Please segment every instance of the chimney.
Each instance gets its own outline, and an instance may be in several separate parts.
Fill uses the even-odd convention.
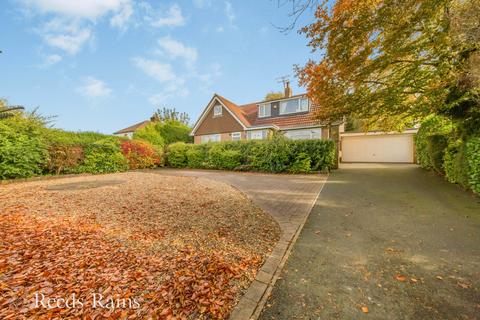
[[[292,89],[290,88],[290,84],[289,80],[286,80],[284,84],[284,97],[287,98],[291,97],[292,95]]]

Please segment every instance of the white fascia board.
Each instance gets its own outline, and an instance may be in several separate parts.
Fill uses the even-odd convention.
[[[410,134],[414,134],[418,132],[418,129],[409,129],[399,132],[395,131],[391,131],[387,132],[383,131],[361,132],[343,133],[340,134],[341,137],[346,136],[366,136],[385,135],[395,135]]]

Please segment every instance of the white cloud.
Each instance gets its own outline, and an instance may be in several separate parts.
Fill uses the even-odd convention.
[[[176,40],[171,38],[170,36],[166,36],[159,39],[158,44],[160,48],[159,53],[164,54],[173,59],[179,58],[183,59],[187,66],[193,66],[196,61],[198,56],[197,51],[195,48],[187,46],[180,42]]]
[[[129,2],[131,1],[125,1],[120,8],[116,13],[110,20],[110,25],[113,27],[120,28],[118,29],[126,30],[128,23],[130,20],[134,12],[133,5]]]
[[[41,67],[45,68],[53,65],[61,61],[62,60],[62,56],[56,54],[52,54],[44,57],[44,61]]]
[[[76,88],[76,91],[82,95],[88,98],[96,98],[109,96],[112,92],[112,89],[104,82],[100,80],[93,77],[88,77],[83,80],[83,85]]]
[[[53,47],[61,49],[71,54],[76,54],[87,41],[92,39],[92,34],[90,29],[77,29],[72,32],[55,34],[51,33],[47,33],[43,35],[44,41],[49,45]]]
[[[37,10],[41,13],[53,13],[73,17],[93,20],[110,12],[120,11],[126,4],[130,4],[130,0],[23,0],[23,3],[30,9]]]
[[[158,93],[154,94],[148,98],[149,101],[152,105],[157,106],[162,104],[173,98],[178,97],[187,97],[190,93],[187,88],[181,85],[177,85],[173,84],[165,88],[165,89]]]
[[[224,32],[224,27],[222,26],[220,26],[216,28],[216,32],[220,32],[218,33]]]
[[[179,26],[183,26],[185,23],[185,19],[182,14],[181,8],[176,4],[172,4],[166,13],[166,15],[161,16],[154,18],[149,17],[150,23],[153,27],[159,27],[168,26],[172,27]]]
[[[231,2],[227,1],[225,1],[225,8],[224,12],[227,18],[232,25],[235,20],[235,14]]]
[[[176,80],[177,78],[176,74],[175,74],[171,65],[158,62],[159,61],[145,59],[140,57],[133,58],[133,64],[145,73],[160,82],[164,82]]]
[[[47,45],[63,50],[70,54],[77,54],[85,44],[93,41],[94,37],[93,31],[97,20],[103,16],[110,15],[110,26],[125,30],[133,14],[133,0],[26,0],[19,0],[23,5],[25,10],[33,14],[49,19],[36,29],[37,33],[41,36]]]

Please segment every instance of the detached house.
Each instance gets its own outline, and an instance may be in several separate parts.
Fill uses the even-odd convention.
[[[344,122],[340,121],[329,126],[320,122],[315,116],[320,107],[312,104],[305,94],[293,95],[290,87],[287,81],[284,97],[280,99],[239,105],[217,94],[213,96],[195,124],[191,133],[196,144],[209,142],[228,141],[233,141],[245,139],[265,139],[275,130],[283,132],[286,137],[292,139],[331,139],[337,142],[338,148],[339,160],[343,162],[375,162],[398,163],[415,163],[414,136],[417,130],[412,129],[401,132],[344,132]]]
[[[246,139],[266,139],[273,130],[282,131],[289,139],[313,139],[330,138],[331,133],[328,127],[320,123],[315,117],[316,106],[312,105],[305,94],[293,95],[290,87],[287,82],[284,97],[276,100],[264,101],[242,105],[238,105],[227,99],[217,94],[214,95],[194,126],[191,133],[194,137],[194,143],[200,143],[222,141],[232,141]]]

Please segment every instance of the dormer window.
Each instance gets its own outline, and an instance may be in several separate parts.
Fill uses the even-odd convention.
[[[309,102],[307,98],[295,98],[297,99],[293,99],[282,101],[280,103],[280,113],[281,115],[286,114],[303,112],[307,112],[309,109]]]
[[[220,105],[215,105],[214,108],[214,112],[213,116],[216,117],[222,116],[222,106]]]
[[[271,104],[269,103],[265,104],[260,104],[258,108],[258,117],[267,117],[271,116]]]

